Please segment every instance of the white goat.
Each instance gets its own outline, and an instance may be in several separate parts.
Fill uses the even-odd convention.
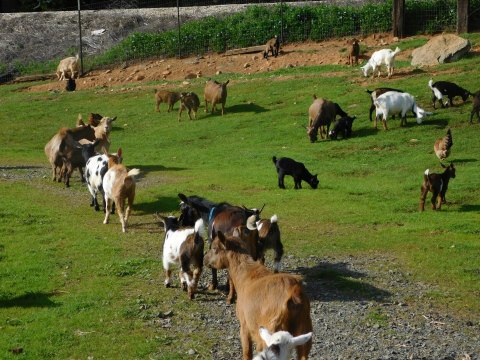
[[[371,69],[372,71],[372,77],[374,77],[377,70],[378,70],[378,75],[380,78],[380,68],[382,64],[386,65],[387,69],[388,77],[389,77],[393,74],[394,70],[395,61],[395,57],[401,50],[397,47],[394,51],[390,49],[382,49],[377,51],[373,53],[367,64],[361,67],[364,76],[367,77]]]
[[[374,102],[376,109],[376,115],[374,123],[375,129],[377,126],[377,118],[382,116],[382,123],[385,130],[388,130],[386,122],[389,116],[400,114],[401,118],[401,126],[406,125],[406,113],[411,110],[416,116],[416,120],[418,124],[422,124],[422,119],[427,115],[431,115],[431,112],[427,112],[416,105],[415,98],[408,93],[401,93],[393,91],[389,91],[379,96]]]
[[[163,265],[166,275],[165,286],[170,288],[171,282],[171,266],[176,265],[181,267],[179,275],[183,289],[188,291],[189,298],[193,299],[203,267],[204,238],[206,237],[206,233],[203,218],[196,220],[194,228],[179,228],[178,219],[173,216],[165,217],[159,216],[164,225],[165,233],[165,237],[163,249]],[[191,264],[194,268],[193,273],[190,269]]]
[[[63,80],[67,80],[67,76],[68,74],[70,79],[74,79],[79,77],[79,56],[78,54],[74,57],[68,57],[64,59],[62,59],[57,67],[57,69],[56,73],[59,80],[59,81]]]
[[[256,355],[252,360],[287,360],[289,357],[294,347],[302,345],[309,341],[312,336],[312,332],[294,337],[288,331],[279,331],[272,334],[265,328],[260,327],[260,335],[267,345],[266,349]]]

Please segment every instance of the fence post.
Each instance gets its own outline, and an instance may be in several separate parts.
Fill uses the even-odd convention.
[[[404,35],[404,12],[405,0],[394,0],[392,18],[393,16],[393,35],[397,37],[402,38]]]
[[[280,32],[280,43],[283,44],[284,42],[284,37],[283,30],[284,26],[283,21],[283,0],[281,0],[280,3],[280,17],[281,15],[280,23],[281,27]]]
[[[456,30],[458,34],[465,33],[469,32],[468,31],[468,16],[469,4],[469,0],[457,0],[457,28]]]
[[[80,67],[80,72],[79,76],[84,74],[83,59],[82,39],[81,17],[81,13],[80,0],[77,1],[78,11],[78,17],[79,37],[79,47]],[[72,75],[72,79],[73,77],[73,73]]]
[[[178,58],[182,57],[181,56],[181,47],[180,43],[181,39],[180,30],[180,17],[179,4],[179,0],[177,0],[177,19],[178,37],[178,43],[177,41],[178,49]]]

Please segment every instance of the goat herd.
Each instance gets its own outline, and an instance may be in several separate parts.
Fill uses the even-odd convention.
[[[250,209],[225,203],[215,203],[199,196],[179,194],[181,213],[180,217],[156,215],[164,227],[163,267],[166,275],[165,286],[171,286],[172,266],[180,266],[180,282],[190,299],[194,299],[204,264],[212,269],[212,282],[208,288],[215,289],[218,285],[216,270],[228,269],[229,284],[228,303],[237,302],[236,308],[244,359],[253,359],[253,341],[258,352],[255,359],[286,359],[295,347],[298,359],[307,360],[312,344],[312,322],[310,316],[310,304],[299,276],[279,272],[283,249],[276,214],[269,219],[260,219],[262,209]],[[122,163],[122,150],[109,154],[109,135],[115,118],[103,117],[97,114],[89,114],[87,125],[79,115],[76,128],[61,128],[45,146],[45,152],[51,164],[54,181],[63,181],[67,187],[72,171],[77,167],[92,197],[91,206],[100,211],[96,193],[101,192],[105,214],[104,223],[108,223],[110,214],[117,209],[124,233],[135,195],[135,177],[141,172],[137,169],[128,170]],[[309,108],[309,122],[306,128],[310,142],[316,142],[317,136],[334,139],[340,135],[344,138],[351,136],[354,117],[350,117],[337,103],[314,96],[313,102]],[[406,125],[406,113],[412,111],[419,124],[429,113],[417,106],[412,95],[394,88],[378,88],[369,92],[371,99],[370,120],[375,109],[375,128],[379,117],[386,131],[388,117],[401,115],[401,126]],[[420,210],[424,210],[425,197],[432,191],[432,209],[439,209],[444,202],[449,180],[455,177],[455,168],[452,162],[441,175],[425,170],[421,193]],[[442,107],[453,105],[454,97],[459,96],[465,101],[470,96],[474,96],[474,105],[470,119],[480,111],[480,92],[473,94],[454,83],[430,80],[428,84],[432,92],[433,108],[438,100]],[[278,187],[285,188],[284,175],[294,177],[295,189],[300,189],[303,180],[313,188],[318,186],[317,175],[312,175],[303,164],[289,158],[278,158],[272,158],[278,174]],[[160,111],[160,103],[168,103],[168,111],[172,110],[175,103],[180,100],[179,121],[185,109],[191,119],[195,119],[200,103],[199,96],[192,92],[163,91],[155,91],[155,110]],[[365,77],[371,72],[380,74],[380,66],[386,65],[389,77],[393,74],[395,56],[401,51],[398,47],[394,50],[384,49],[375,52],[361,69]],[[208,80],[204,90],[205,112],[210,102],[212,114],[220,103],[223,116],[227,95],[227,84]],[[60,62],[57,73],[60,80],[74,80],[78,73],[75,63],[79,58],[71,57]],[[434,150],[440,160],[447,159],[453,144],[452,132],[448,128],[446,136],[435,141]],[[263,57],[278,56],[278,39],[273,37],[266,45]],[[264,266],[265,252],[270,248],[275,252],[274,272]],[[354,39],[350,54],[350,64],[358,63],[359,43]],[[204,239],[209,242],[209,249],[204,253]]]

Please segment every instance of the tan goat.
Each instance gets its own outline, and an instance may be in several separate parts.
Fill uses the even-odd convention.
[[[163,90],[156,90],[155,88],[155,108],[156,112],[160,112],[160,107],[159,107],[161,103],[165,103],[168,104],[168,113],[172,110],[175,103],[180,100],[180,93],[178,92],[174,92]]]
[[[252,340],[256,343],[257,351],[262,351],[265,345],[260,336],[258,329],[263,326],[271,332],[275,332],[281,330],[290,332],[295,337],[312,331],[312,324],[310,314],[310,302],[303,288],[301,276],[282,273],[273,273],[260,263],[255,261],[247,254],[239,252],[237,243],[230,243],[222,233],[218,232],[216,238],[212,241],[211,246],[204,259],[204,264],[215,269],[227,269],[237,292],[236,314],[240,323],[240,335],[244,360],[251,360],[253,355],[252,346]],[[298,360],[307,360],[312,344],[311,340],[304,344],[296,347]]]
[[[100,140],[96,147],[96,151],[102,153],[108,153],[111,142],[110,141],[109,136],[112,129],[112,122],[118,118],[116,117],[112,118],[108,117],[103,117],[100,121],[97,126],[92,129],[94,129],[95,139],[93,140]],[[80,140],[81,145],[86,143],[86,140]]]
[[[212,115],[216,109],[216,104],[221,104],[222,110],[222,115],[224,115],[224,111],[227,95],[227,84],[229,83],[229,79],[224,83],[220,83],[214,80],[207,80],[204,91],[205,108],[205,112],[208,112],[208,103],[211,103],[212,108],[211,111]]]
[[[74,57],[69,57],[62,59],[57,67],[56,73],[59,81],[63,80],[72,79],[78,78],[80,73],[79,68],[79,56],[78,54]]]
[[[134,177],[140,174],[140,170],[135,168],[128,171],[126,167],[122,164],[116,164],[109,154],[108,172],[107,170],[103,180],[103,185],[106,207],[104,224],[108,224],[110,214],[112,211],[112,202],[114,202],[122,225],[122,231],[126,232],[127,223],[134,202],[136,186],[135,179]],[[128,204],[125,210],[125,207],[127,200]]]

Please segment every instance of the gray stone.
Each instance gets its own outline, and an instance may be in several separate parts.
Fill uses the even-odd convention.
[[[411,65],[413,66],[434,65],[457,61],[470,51],[471,45],[469,41],[453,34],[442,34],[431,39],[423,46],[414,50],[412,53],[412,58]]]

